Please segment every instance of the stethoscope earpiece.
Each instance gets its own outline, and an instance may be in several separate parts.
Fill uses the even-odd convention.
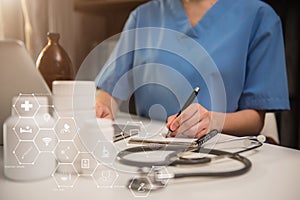
[[[266,140],[266,136],[262,135],[259,135],[258,134],[257,139],[259,142],[264,143]]]
[[[252,145],[259,144],[259,145],[265,142],[266,141],[266,137],[263,135],[260,135],[256,136],[252,136],[248,137],[250,136],[243,137],[244,139],[244,144],[247,148],[248,147]]]

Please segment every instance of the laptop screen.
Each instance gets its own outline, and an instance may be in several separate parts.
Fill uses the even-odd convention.
[[[52,94],[50,90],[39,71],[37,69],[33,60],[22,41],[14,40],[0,40],[0,67],[1,71],[0,76],[0,97],[1,101],[0,108],[0,121],[1,125],[0,134],[0,145],[4,144],[3,143],[3,124],[6,119],[10,116],[12,107],[12,100],[14,96],[18,96],[20,93],[25,94],[48,95]]]

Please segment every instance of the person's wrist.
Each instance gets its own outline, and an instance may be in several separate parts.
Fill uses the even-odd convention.
[[[217,130],[218,132],[222,132],[224,126],[225,118],[225,113],[212,112],[211,110],[210,115],[211,121],[210,126],[210,130]]]

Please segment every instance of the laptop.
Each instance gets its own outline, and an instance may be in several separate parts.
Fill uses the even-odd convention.
[[[3,145],[3,124],[5,120],[9,117],[11,113],[12,103],[12,98],[19,95],[20,93],[25,94],[39,94],[50,95],[51,91],[37,68],[36,69],[35,63],[30,55],[23,42],[18,40],[0,40],[0,71],[1,69],[0,78],[0,122],[1,126],[0,131],[0,145]]]

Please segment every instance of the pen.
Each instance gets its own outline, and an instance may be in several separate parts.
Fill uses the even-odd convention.
[[[194,99],[198,94],[200,90],[199,86],[198,88],[197,86],[193,91],[192,93],[187,100],[184,105],[177,114],[176,117],[176,118],[180,115],[182,111],[186,109],[193,101]],[[173,131],[169,129],[168,132],[165,137],[167,138],[172,132]]]
[[[205,135],[197,139],[195,142],[198,146],[200,146],[215,136],[219,133],[216,129],[214,129],[212,130]]]

